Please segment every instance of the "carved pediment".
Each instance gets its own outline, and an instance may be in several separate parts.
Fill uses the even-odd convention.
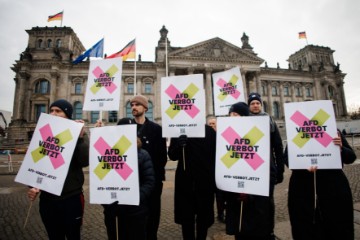
[[[242,49],[234,45],[219,38],[215,38],[202,42],[170,52],[168,56],[169,58],[184,59],[189,59],[210,60],[212,59],[216,61],[249,62],[256,63],[260,65],[264,60],[256,56],[256,54],[250,51]]]

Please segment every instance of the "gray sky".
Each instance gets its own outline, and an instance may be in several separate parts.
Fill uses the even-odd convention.
[[[60,21],[47,22],[48,16],[64,10],[63,26],[72,27],[87,50],[104,36],[105,38],[104,53],[111,54],[118,51],[136,36],[137,54],[142,54],[142,61],[155,61],[155,48],[160,37],[159,31],[164,24],[169,31],[168,37],[171,42],[171,46],[184,47],[216,37],[221,38],[241,48],[241,37],[244,31],[249,37],[249,42],[259,57],[267,61],[269,67],[275,67],[278,61],[281,68],[287,68],[287,61],[288,57],[306,45],[306,40],[298,38],[298,32],[306,31],[309,44],[325,46],[335,50],[334,61],[340,63],[340,69],[347,74],[345,78],[345,91],[348,108],[360,108],[360,52],[359,48],[360,42],[360,0],[304,0],[300,1],[278,0],[185,0],[178,1],[168,0],[128,0],[124,1],[114,0],[64,0],[60,1],[38,0],[0,0],[0,51],[2,59],[0,66],[1,75],[0,102],[0,109],[12,111],[13,107],[15,83],[13,79],[16,75],[10,68],[19,58],[19,54],[24,51],[27,45],[28,36],[25,30],[33,27],[60,26]]]

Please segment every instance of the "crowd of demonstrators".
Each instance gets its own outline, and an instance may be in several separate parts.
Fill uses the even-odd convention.
[[[220,222],[225,223],[225,214],[226,204],[224,191],[220,190],[221,189],[216,188],[215,192],[215,196],[217,211],[217,218]],[[207,124],[211,127],[216,131],[217,129],[217,120],[216,116],[210,116],[209,118],[208,116]]]
[[[168,153],[170,160],[178,160],[175,176],[175,189],[174,196],[175,200],[174,207],[175,223],[181,224],[183,239],[188,240],[206,240],[208,228],[214,223],[214,205],[215,183],[215,164],[216,132],[209,126],[205,125],[205,138],[189,138],[185,135],[181,135],[179,138],[172,138],[169,148]]]
[[[28,196],[31,201],[35,200],[40,191],[40,196],[39,209],[41,218],[50,240],[57,239],[70,239],[75,240],[80,239],[80,232],[84,210],[84,197],[82,188],[84,181],[84,176],[82,168],[89,165],[89,140],[83,128],[79,136],[69,168],[62,191],[60,196],[55,195],[35,188],[30,188],[28,191]],[[73,110],[72,105],[64,99],[60,99],[50,104],[50,115],[71,119]],[[83,123],[82,119],[74,121]]]
[[[250,116],[270,116],[270,190],[269,203],[271,207],[271,231],[271,235],[270,239],[275,239],[274,229],[275,225],[275,209],[274,194],[273,196],[275,184],[283,182],[284,165],[283,154],[283,148],[281,136],[276,123],[271,116],[268,115],[268,113],[264,112],[262,108],[262,100],[260,94],[254,92],[249,94],[248,100],[248,104],[250,113]]]
[[[312,167],[307,170],[299,169],[293,170],[290,179],[288,197],[288,208],[291,226],[292,235],[295,240],[321,239],[335,239],[354,240],[354,227],[353,204],[352,194],[349,183],[342,169],[318,169]],[[341,160],[342,164],[351,164],[356,160],[356,156],[354,152],[343,135],[338,130],[338,137],[333,138],[333,143],[339,147],[341,152]],[[288,164],[287,147],[284,154],[286,163]]]
[[[138,158],[139,185],[140,195],[140,206],[119,204],[116,201],[112,204],[104,204],[104,219],[107,231],[108,239],[113,240],[121,239],[122,240],[143,240],[147,239],[146,229],[149,212],[149,202],[151,194],[155,185],[155,176],[153,166],[150,155],[146,150],[142,149],[142,143],[139,138],[137,138]],[[124,118],[119,120],[118,125],[132,124],[131,118]]]
[[[157,234],[160,222],[161,208],[161,198],[163,186],[163,182],[165,179],[165,166],[167,162],[167,154],[166,139],[162,137],[162,127],[156,123],[149,120],[145,115],[145,114],[148,109],[148,99],[142,95],[135,95],[130,101],[132,112],[134,118],[132,122],[137,125],[137,135],[140,139],[142,143],[142,148],[146,150],[150,155],[153,164],[155,175],[155,185],[150,197],[149,206],[149,216],[147,226],[147,239],[152,240],[157,239]]]

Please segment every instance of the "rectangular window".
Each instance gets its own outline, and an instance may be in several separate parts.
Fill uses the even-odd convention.
[[[91,111],[91,123],[96,123],[96,122],[99,118],[99,111]]]
[[[297,97],[301,96],[301,91],[300,87],[296,87],[295,89],[296,91],[296,95]]]
[[[266,88],[263,84],[261,87],[261,95],[263,96],[267,95],[266,92]]]
[[[289,92],[289,87],[288,86],[284,86],[284,96],[289,96],[290,95]]]
[[[272,96],[277,96],[278,95],[277,91],[277,87],[276,86],[272,86]]]
[[[311,97],[312,96],[311,89],[312,88],[306,88],[306,97]]]
[[[82,92],[82,84],[80,83],[76,83],[75,86],[75,94],[81,94]]]
[[[152,87],[151,83],[145,83],[145,93],[151,93],[152,91]]]
[[[134,93],[134,84],[132,83],[128,83],[127,86],[127,93]]]
[[[44,112],[46,112],[46,105],[44,104],[35,104],[35,115],[36,113],[35,118],[37,122],[39,118],[41,113]]]
[[[109,111],[109,117],[108,121],[111,122],[117,122],[117,111]]]

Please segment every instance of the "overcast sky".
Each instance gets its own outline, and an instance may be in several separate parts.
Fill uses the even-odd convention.
[[[125,46],[128,42],[136,37],[137,41],[137,54],[142,54],[142,61],[155,61],[155,48],[160,37],[159,31],[164,24],[169,31],[168,37],[171,42],[171,46],[184,47],[213,38],[218,37],[235,45],[241,47],[241,38],[244,31],[249,37],[249,42],[259,57],[267,61],[269,67],[275,67],[278,61],[281,68],[287,68],[288,64],[287,60],[289,56],[302,48],[306,45],[306,40],[298,38],[298,32],[306,31],[309,44],[325,46],[335,50],[334,61],[339,63],[342,71],[347,74],[345,78],[345,91],[348,108],[360,106],[360,4],[360,0],[304,0],[300,1],[278,0],[168,0],[133,0],[129,1],[111,0],[64,0],[60,1],[38,0],[0,0],[0,48],[1,60],[0,69],[1,73],[0,102],[0,109],[4,110],[13,111],[14,94],[15,84],[14,80],[15,74],[10,68],[19,58],[19,54],[24,51],[27,46],[28,36],[25,30],[35,27],[60,26],[60,21],[47,22],[48,16],[64,11],[63,26],[72,27],[87,50],[104,36],[105,38],[104,53],[111,54],[118,51]]]

